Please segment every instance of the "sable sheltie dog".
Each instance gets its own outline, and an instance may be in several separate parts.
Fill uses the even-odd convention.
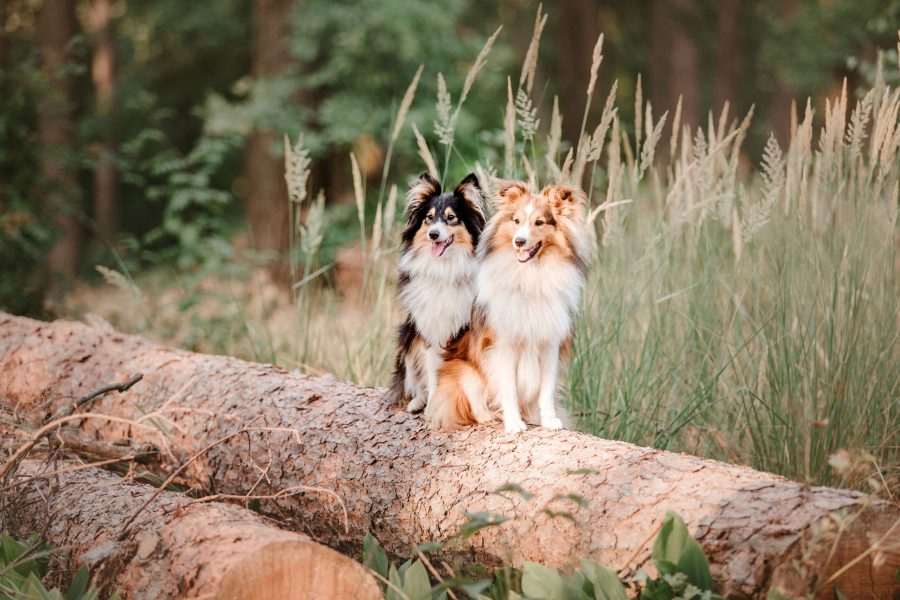
[[[573,321],[584,284],[591,246],[585,223],[586,196],[580,189],[561,185],[548,186],[537,194],[524,182],[500,182],[495,200],[497,211],[485,229],[477,250],[480,265],[476,281],[476,296],[470,327],[447,346],[439,372],[437,393],[426,408],[426,416],[433,427],[450,427],[491,420],[501,415],[507,432],[519,432],[527,429],[523,418],[549,428],[562,428],[554,403],[560,359],[569,346]]]
[[[468,325],[475,294],[475,279],[477,268],[475,250],[485,223],[481,188],[475,174],[469,174],[451,192],[441,193],[441,185],[427,173],[423,173],[412,185],[407,198],[405,213],[406,227],[403,233],[399,264],[398,295],[407,317],[399,332],[399,343],[390,395],[394,403],[407,405],[407,411],[417,412],[425,408],[435,392],[443,347]]]

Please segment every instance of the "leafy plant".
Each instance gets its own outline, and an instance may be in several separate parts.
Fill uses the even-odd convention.
[[[93,586],[89,587],[89,573],[84,564],[78,569],[65,593],[56,588],[48,590],[41,581],[46,572],[49,560],[53,553],[42,545],[38,536],[33,535],[23,542],[18,541],[3,532],[0,536],[0,597],[11,598],[18,600],[99,600],[99,591]],[[113,594],[110,600],[118,600],[118,594]]]
[[[629,600],[628,591],[616,572],[589,559],[582,559],[579,568],[567,574],[538,563],[525,562],[520,569],[504,567],[485,577],[466,577],[452,574],[432,586],[426,566],[431,567],[423,553],[451,549],[454,539],[465,539],[481,529],[502,524],[509,519],[482,513],[465,513],[465,521],[458,534],[443,542],[431,543],[416,549],[417,560],[410,559],[398,568],[391,563],[375,537],[367,533],[363,546],[363,564],[373,571],[382,583],[385,598],[392,600],[440,600],[446,598],[449,589],[459,592],[474,600],[515,600],[521,598],[537,600]],[[659,576],[652,578],[643,570],[632,580],[638,589],[636,598],[643,600],[722,600],[712,592],[713,586],[708,561],[701,547],[689,533],[684,522],[676,513],[668,511],[653,547],[652,558]],[[516,485],[507,485],[505,491],[515,491]]]

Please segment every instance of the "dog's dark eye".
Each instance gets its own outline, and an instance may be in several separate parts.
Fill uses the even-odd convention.
[[[515,224],[519,224],[520,222],[519,218],[518,217],[514,217],[514,219],[513,219]]]
[[[456,216],[452,214],[448,215],[447,216],[447,221],[451,223],[456,220]]]
[[[544,221],[539,219],[535,222],[536,227],[537,226],[542,226],[544,223]]]
[[[433,218],[431,215],[427,215],[425,218],[425,221],[426,223],[430,223],[431,222]]]

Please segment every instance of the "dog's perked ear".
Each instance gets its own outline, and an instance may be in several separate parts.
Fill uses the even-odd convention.
[[[579,219],[582,214],[587,203],[587,198],[585,193],[580,188],[566,185],[554,185],[545,187],[541,193],[547,198],[552,210],[555,215],[572,219]]]
[[[441,188],[440,183],[427,172],[424,172],[412,183],[406,199],[405,214],[408,220],[424,202],[441,193]]]
[[[528,184],[522,181],[508,180],[496,180],[496,193],[493,199],[497,208],[502,208],[514,204],[521,198],[529,194],[529,188]]]
[[[485,218],[483,193],[476,175],[474,173],[470,173],[458,184],[454,190],[454,195],[463,200],[480,219],[483,225]]]

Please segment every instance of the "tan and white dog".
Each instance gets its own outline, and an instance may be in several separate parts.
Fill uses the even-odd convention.
[[[425,412],[432,427],[450,427],[502,418],[506,431],[519,432],[526,429],[525,419],[549,428],[563,427],[554,403],[561,358],[567,352],[591,254],[591,243],[585,224],[586,197],[581,189],[563,185],[548,186],[537,194],[525,182],[500,182],[495,200],[497,211],[485,227],[477,252],[480,264],[475,287],[475,302],[469,327],[447,345],[438,375],[437,392]]]

